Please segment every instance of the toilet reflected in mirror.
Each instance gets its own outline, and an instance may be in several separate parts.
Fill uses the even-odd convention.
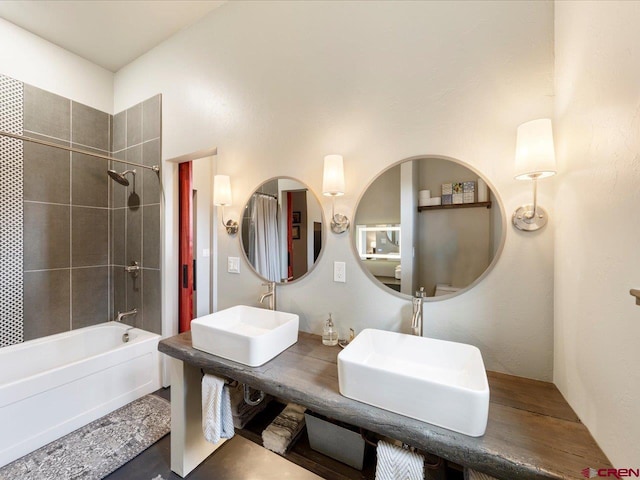
[[[248,262],[256,273],[264,280],[285,283],[297,280],[308,274],[317,263],[324,244],[324,225],[323,212],[319,201],[306,185],[299,181],[288,177],[280,177],[266,181],[254,191],[244,208],[240,236],[243,251]]]
[[[405,296],[413,295],[421,286],[432,300],[447,298],[474,286],[495,263],[504,243],[503,212],[497,197],[479,173],[457,161],[436,157],[417,157],[399,163],[382,172],[369,186],[358,203],[352,229],[352,245],[363,269],[379,285]],[[443,184],[447,197],[443,196]],[[455,197],[449,188],[457,193]]]

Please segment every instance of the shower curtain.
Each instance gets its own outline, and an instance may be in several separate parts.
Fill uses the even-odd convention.
[[[250,253],[249,257],[258,273],[271,281],[280,282],[282,277],[280,273],[280,261],[277,214],[278,212],[278,202],[276,198],[270,197],[265,195],[255,194],[253,200],[253,206],[251,214],[253,230],[250,234]]]

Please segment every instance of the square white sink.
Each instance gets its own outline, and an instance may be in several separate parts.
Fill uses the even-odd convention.
[[[482,436],[485,432],[488,418],[489,398],[489,388],[481,353],[478,348],[470,345],[373,329],[364,329],[338,356],[338,372],[340,393],[349,398],[422,421],[474,437]]]
[[[299,318],[296,314],[287,313],[240,305],[192,320],[191,324],[192,340],[193,347],[211,354],[249,366],[260,366],[273,358],[292,345],[297,342]]]

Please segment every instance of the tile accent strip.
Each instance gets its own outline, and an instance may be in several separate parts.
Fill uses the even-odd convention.
[[[23,296],[23,222],[24,217],[23,200],[23,141],[1,137],[0,142],[0,347],[23,342],[24,309]],[[0,130],[20,135],[23,135],[23,120],[24,90],[23,83],[0,74]]]

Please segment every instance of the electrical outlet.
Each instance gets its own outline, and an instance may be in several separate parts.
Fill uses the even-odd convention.
[[[346,266],[345,262],[336,262],[338,261],[334,262],[334,282],[346,283]]]
[[[239,257],[228,257],[228,273],[240,273],[240,262]]]
[[[210,249],[203,249],[202,252],[202,256],[205,258],[209,258],[210,256]]]

